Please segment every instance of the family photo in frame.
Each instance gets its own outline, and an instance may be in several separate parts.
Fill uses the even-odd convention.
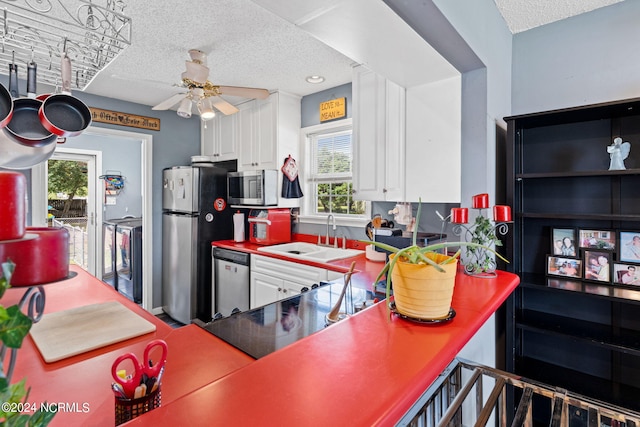
[[[640,231],[620,231],[620,248],[618,260],[622,262],[640,262]]]
[[[594,250],[584,250],[584,279],[602,282],[611,282],[610,268],[611,260],[611,253],[609,252]]]
[[[634,285],[640,285],[640,265],[627,264],[617,263],[613,263],[613,284]]]
[[[576,236],[576,229],[552,228],[551,235],[552,242],[553,246],[553,255],[558,255],[574,257],[577,255],[575,244]]]
[[[557,257],[559,256],[547,255],[547,274],[558,276],[576,278],[582,278],[582,260],[573,258]]]
[[[616,234],[614,230],[585,230],[581,229],[579,232],[579,247],[581,248],[598,249],[612,251],[616,249]]]
[[[546,257],[546,275],[565,281],[570,278],[612,285],[640,286],[640,230],[598,229],[589,229],[562,227],[550,227],[550,251]]]

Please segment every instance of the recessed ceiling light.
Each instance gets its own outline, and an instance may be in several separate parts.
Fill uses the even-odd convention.
[[[321,83],[325,81],[325,78],[322,76],[316,75],[312,75],[305,78],[308,83],[317,84]]]

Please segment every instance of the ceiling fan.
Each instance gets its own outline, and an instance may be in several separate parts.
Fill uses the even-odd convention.
[[[236,107],[222,98],[221,95],[225,95],[257,99],[265,99],[270,95],[267,89],[215,85],[208,80],[209,69],[206,64],[206,53],[196,49],[190,49],[189,53],[191,60],[185,61],[186,69],[181,76],[182,80],[181,85],[188,91],[176,94],[151,108],[155,110],[166,110],[180,102],[177,114],[182,117],[187,118],[191,117],[193,104],[195,104],[202,120],[211,120],[215,115],[214,108],[226,115],[234,114],[239,111]]]

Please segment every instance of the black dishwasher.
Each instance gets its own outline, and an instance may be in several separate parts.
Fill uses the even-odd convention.
[[[212,305],[215,316],[221,316],[226,317],[237,311],[247,311],[249,308],[250,268],[249,266],[250,254],[248,253],[214,247],[212,252],[213,254],[213,278]]]

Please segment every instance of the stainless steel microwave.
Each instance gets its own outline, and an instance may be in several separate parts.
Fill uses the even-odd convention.
[[[277,198],[278,194],[277,183],[278,179],[277,170],[255,170],[253,171],[248,171],[228,172],[227,177],[228,203],[234,205],[267,206],[277,205]]]

